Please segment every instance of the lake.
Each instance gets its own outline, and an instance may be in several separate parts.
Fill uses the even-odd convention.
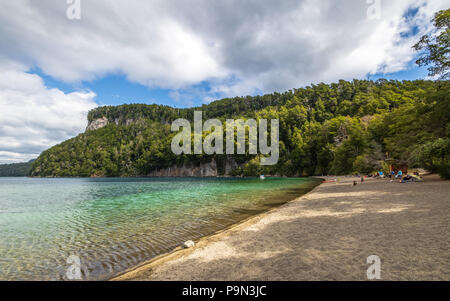
[[[284,203],[306,193],[319,184],[321,180],[306,178],[268,178],[264,181],[257,178],[125,178],[81,179],[0,178],[0,280],[67,280],[68,257],[74,255],[80,257],[83,280],[105,280],[156,256],[168,252],[188,240],[195,240],[218,231],[249,217]]]

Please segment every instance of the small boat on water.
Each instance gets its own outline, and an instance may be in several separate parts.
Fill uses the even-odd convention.
[[[265,179],[265,176],[264,175],[260,175],[260,179],[263,180]]]

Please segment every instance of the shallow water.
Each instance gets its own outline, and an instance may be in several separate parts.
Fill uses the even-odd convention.
[[[77,255],[81,261],[82,279],[87,280],[105,280],[144,261],[171,250],[185,241],[198,239],[253,215],[291,200],[315,187],[319,182],[313,179],[299,178],[240,179],[232,178],[150,178],[66,179],[0,178],[0,280],[64,280],[69,266],[66,259],[71,255]]]

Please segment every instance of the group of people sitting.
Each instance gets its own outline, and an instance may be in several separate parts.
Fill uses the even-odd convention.
[[[402,179],[403,175],[403,174],[402,170],[398,170],[397,174],[395,174],[395,171],[391,171],[391,178]]]
[[[403,183],[410,182],[422,182],[423,180],[420,176],[418,172],[414,172],[413,175],[408,174],[404,176],[401,176],[399,182]]]
[[[383,172],[384,171],[381,171],[377,172],[374,174],[369,175],[369,177],[378,178],[384,178],[385,176]]]
[[[398,172],[392,171],[391,171],[390,175],[391,181],[395,179],[399,179],[399,182],[403,183],[410,182],[418,182],[423,181],[418,172],[414,172],[412,175],[408,174],[404,175],[403,171],[401,170],[396,171]],[[369,177],[379,178],[383,178],[388,177],[381,171],[378,172],[372,175],[369,175]]]

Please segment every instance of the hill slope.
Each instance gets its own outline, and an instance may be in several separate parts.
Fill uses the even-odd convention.
[[[23,163],[4,164],[0,164],[0,177],[24,177],[30,175],[32,164],[35,160],[31,160],[31,161]]]
[[[153,174],[158,170],[183,166],[188,168],[213,161],[218,174],[249,175],[265,174],[294,176],[299,175],[346,174],[353,172],[366,173],[383,168],[381,162],[387,155],[407,162],[413,166],[422,166],[449,176],[450,119],[449,81],[367,81],[355,80],[351,82],[341,81],[329,85],[321,84],[285,92],[253,97],[249,96],[219,100],[198,108],[178,109],[166,106],[138,104],[100,107],[88,113],[89,130],[42,153],[33,165],[32,176],[143,176]],[[179,117],[191,120],[196,109],[203,111],[204,119],[217,118],[224,121],[228,118],[280,119],[280,159],[275,166],[260,166],[258,156],[248,154],[231,156],[221,155],[174,155],[169,147],[174,134],[170,130],[170,123]]]

